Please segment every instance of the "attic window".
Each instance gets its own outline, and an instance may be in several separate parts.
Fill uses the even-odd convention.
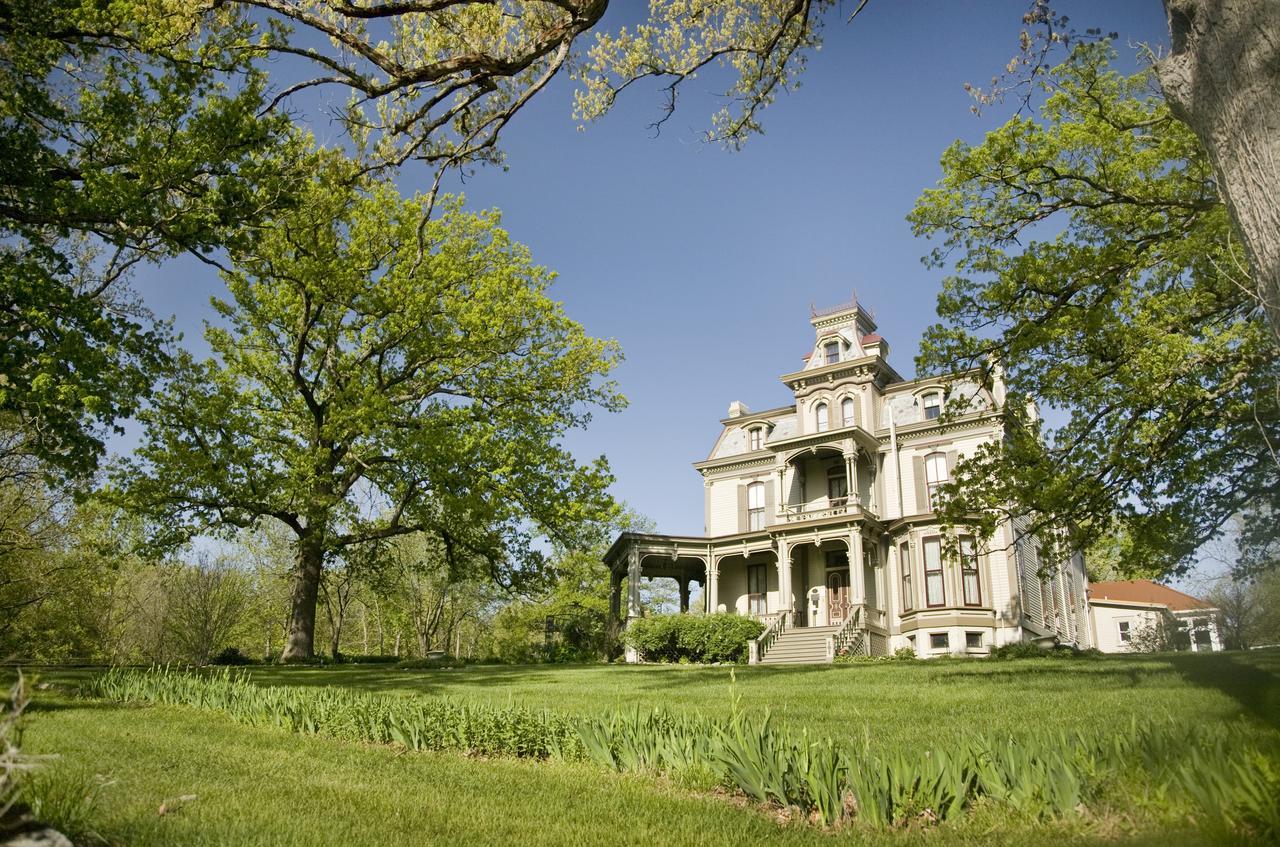
[[[940,417],[941,403],[941,396],[937,393],[930,393],[923,397],[924,420],[935,420]]]
[[[754,427],[748,430],[749,451],[758,451],[762,449],[762,433],[763,431],[761,427]]]
[[[824,360],[824,364],[833,364],[839,362],[840,346],[838,341],[833,340],[826,342],[823,346]]]

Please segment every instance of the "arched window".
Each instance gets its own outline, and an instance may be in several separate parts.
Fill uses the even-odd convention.
[[[748,531],[756,531],[765,529],[765,495],[764,482],[753,482],[747,486]]]
[[[853,426],[855,422],[855,405],[853,399],[845,397],[841,403],[841,410],[842,426],[847,428]]]
[[[749,450],[754,452],[762,449],[762,427],[755,427],[748,430]]]
[[[938,505],[938,488],[948,480],[946,458],[943,453],[933,453],[926,457],[924,461],[929,504],[930,510],[936,510]]]
[[[824,402],[817,404],[814,408],[815,432],[828,432],[829,424],[828,405]]]

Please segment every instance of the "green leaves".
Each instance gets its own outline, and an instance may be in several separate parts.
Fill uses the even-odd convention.
[[[587,424],[594,408],[619,409],[625,402],[607,376],[621,356],[615,343],[591,338],[546,293],[553,276],[500,228],[498,213],[465,213],[460,199],[447,199],[436,218],[424,220],[421,198],[402,198],[389,183],[358,178],[352,164],[331,151],[308,153],[306,166],[317,174],[291,208],[229,250],[233,267],[225,273],[229,298],[215,303],[222,320],[205,333],[214,356],[200,363],[183,354],[142,419],[148,428],[144,443],[116,475],[132,504],[155,518],[166,544],[213,527],[244,527],[270,516],[289,526],[298,538],[329,557],[360,543],[423,531],[441,540],[448,557],[467,555],[485,560],[494,579],[516,583],[538,577],[545,561],[532,538],[543,534],[569,549],[592,537],[592,523],[610,517],[615,509],[605,490],[612,479],[603,458],[581,465],[559,444],[567,430]]]
[[[957,142],[942,155],[943,179],[923,194],[909,217],[917,234],[936,239],[928,264],[954,268],[937,301],[942,322],[928,329],[917,365],[923,373],[947,373],[978,367],[992,380],[997,362],[1008,387],[1005,440],[960,465],[944,512],[948,521],[993,530],[999,515],[1024,516],[1054,558],[1069,548],[1086,548],[1105,531],[1122,531],[1128,540],[1127,569],[1173,571],[1232,514],[1256,497],[1275,499],[1279,469],[1264,446],[1280,437],[1280,368],[1259,305],[1249,296],[1244,262],[1218,194],[1207,157],[1192,134],[1153,92],[1149,71],[1125,78],[1108,68],[1112,50],[1104,43],[1076,46],[1067,61],[1045,76],[1039,118],[1015,117],[975,147]],[[1045,409],[1045,421],[1026,411],[1028,400]]]

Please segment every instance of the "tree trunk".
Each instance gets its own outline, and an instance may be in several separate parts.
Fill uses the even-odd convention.
[[[1280,344],[1280,3],[1275,0],[1164,0],[1171,33],[1172,54],[1157,64],[1157,74],[1173,114],[1188,125],[1205,146],[1216,173],[1218,186],[1252,268],[1252,289],[1265,311],[1274,338]]]
[[[281,657],[282,662],[307,661],[314,657],[314,641],[318,591],[324,558],[323,546],[313,533],[299,539],[296,554],[289,619],[284,647]]]

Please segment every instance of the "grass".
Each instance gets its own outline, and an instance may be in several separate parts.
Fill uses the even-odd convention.
[[[60,782],[62,795],[97,792],[90,811],[79,810],[78,831],[118,844],[310,844],[361,843],[718,844],[768,839],[778,843],[972,843],[1095,842],[1205,843],[1212,838],[1184,817],[1137,807],[1128,816],[1050,824],[1020,821],[992,808],[927,831],[872,833],[857,828],[833,834],[796,824],[782,826],[768,813],[658,779],[609,773],[590,764],[483,759],[436,753],[404,754],[384,748],[236,724],[216,713],[179,707],[136,708],[72,699],[65,691],[89,672],[49,670],[41,676],[55,688],[37,692],[24,741],[29,751],[61,753],[45,779]],[[867,734],[884,749],[968,734],[1019,734],[1044,728],[1125,731],[1132,720],[1166,719],[1183,724],[1235,723],[1270,750],[1280,745],[1280,654],[1122,657],[1076,662],[1044,659],[1001,663],[949,662],[912,665],[736,669],[737,690],[746,709],[770,708],[780,722],[815,735],[845,738]],[[254,669],[254,679],[265,684],[333,685],[405,696],[446,694],[457,700],[503,704],[512,702],[574,715],[651,706],[710,714],[728,709],[728,669],[584,666],[410,671],[364,667]]]
[[[474,702],[515,703],[571,714],[590,715],[638,706],[709,714],[728,713],[731,671],[744,708],[771,712],[780,725],[838,739],[870,734],[874,745],[889,748],[918,743],[920,738],[957,739],[971,733],[1018,733],[1046,726],[1066,730],[1124,731],[1134,719],[1242,723],[1264,740],[1280,741],[1280,652],[1245,654],[1176,654],[1146,657],[1113,656],[1090,660],[945,661],[879,665],[710,668],[694,666],[484,666],[422,672],[379,667],[252,668],[254,679],[271,685],[338,685],[354,689],[406,695],[444,696]]]

